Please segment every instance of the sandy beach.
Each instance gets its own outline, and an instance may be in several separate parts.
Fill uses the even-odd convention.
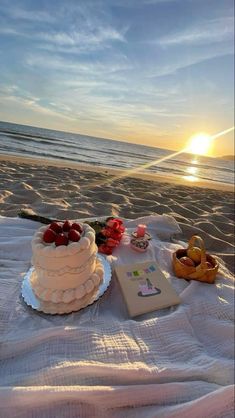
[[[151,214],[168,214],[174,217],[180,225],[182,232],[178,239],[186,241],[195,233],[200,235],[204,240],[208,251],[220,257],[231,271],[234,271],[234,196],[232,187],[225,188],[214,184],[207,185],[198,183],[196,187],[190,182],[173,183],[171,179],[146,176],[137,173],[127,177],[122,172],[109,170],[100,167],[68,165],[46,161],[1,155],[0,160],[0,215],[10,217],[16,217],[21,209],[29,209],[39,215],[57,219],[76,219],[105,216],[115,216],[132,219]]]

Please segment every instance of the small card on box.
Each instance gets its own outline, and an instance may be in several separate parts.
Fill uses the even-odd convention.
[[[166,278],[158,266],[156,262],[149,261],[149,262],[115,266],[115,269],[128,310],[130,316],[133,317],[159,309],[168,307],[179,304],[181,301],[179,297],[168,280]]]

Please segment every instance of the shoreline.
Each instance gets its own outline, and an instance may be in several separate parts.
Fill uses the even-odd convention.
[[[131,178],[138,179],[160,183],[168,183],[174,185],[185,186],[194,188],[198,188],[229,192],[234,192],[234,185],[226,183],[217,182],[202,180],[192,180],[182,177],[171,176],[163,174],[153,174],[145,173],[131,169],[132,170],[117,169],[104,166],[93,166],[90,164],[80,163],[65,161],[54,160],[43,158],[25,157],[8,154],[0,154],[0,161],[13,162],[19,164],[23,164],[52,167],[73,169],[79,171],[93,172],[112,176],[113,180],[118,179]]]

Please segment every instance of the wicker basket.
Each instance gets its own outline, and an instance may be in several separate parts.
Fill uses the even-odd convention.
[[[191,280],[195,280],[211,284],[214,283],[219,267],[219,265],[216,259],[210,255],[206,253],[204,242],[200,236],[194,235],[189,241],[188,248],[186,249],[180,249],[176,251],[173,255],[173,267],[175,274],[178,278],[182,278]],[[187,256],[187,250],[190,248],[194,247],[197,241],[201,249],[201,260],[200,264],[195,267],[193,266],[188,266],[180,262],[180,258],[186,256]],[[214,268],[209,268],[206,264],[207,260]]]

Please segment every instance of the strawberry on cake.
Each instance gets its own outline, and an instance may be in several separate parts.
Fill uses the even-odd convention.
[[[97,257],[97,247],[95,243],[95,231],[87,224],[67,221],[63,222],[54,222],[47,226],[41,227],[35,234],[32,241],[32,262],[34,269],[31,278],[31,284],[34,292],[39,299],[43,302],[57,304],[68,304],[75,301],[76,309],[86,306],[93,299],[94,299],[103,280],[104,270],[101,262]]]

